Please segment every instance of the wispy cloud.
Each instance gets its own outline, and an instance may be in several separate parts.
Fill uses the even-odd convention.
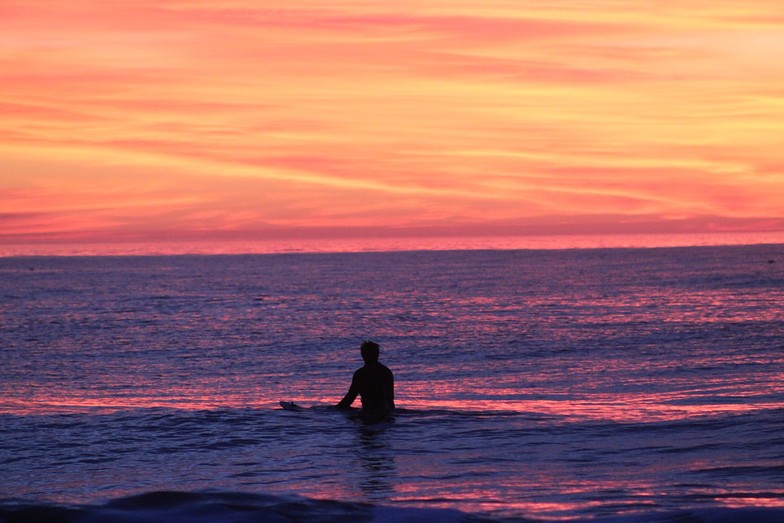
[[[160,228],[185,233],[269,230],[274,227],[333,228],[466,227],[509,232],[511,222],[519,233],[548,229],[544,221],[572,223],[576,232],[592,215],[669,220],[674,216],[742,221],[750,229],[784,218],[784,171],[780,157],[784,127],[784,43],[772,0],[660,1],[412,1],[378,4],[346,0],[315,0],[307,2],[207,1],[27,2],[8,0],[0,6],[0,150],[5,162],[0,177],[0,208],[6,217],[5,238],[79,231],[98,238]]]

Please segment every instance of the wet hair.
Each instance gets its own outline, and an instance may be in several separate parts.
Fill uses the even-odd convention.
[[[379,360],[380,347],[378,343],[371,341],[364,341],[361,345],[360,349],[363,360],[367,362],[375,362]]]

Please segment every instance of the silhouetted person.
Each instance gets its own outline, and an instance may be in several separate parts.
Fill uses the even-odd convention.
[[[365,365],[354,373],[351,385],[348,392],[342,400],[338,403],[337,408],[348,409],[359,394],[361,398],[363,412],[372,413],[384,413],[394,409],[394,380],[392,372],[378,361],[380,348],[376,342],[366,341],[361,344],[360,350]]]

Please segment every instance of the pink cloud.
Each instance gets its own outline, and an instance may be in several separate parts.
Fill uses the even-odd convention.
[[[0,147],[5,171],[0,174],[0,207],[19,233],[148,235],[158,227],[172,234],[242,233],[278,227],[314,231],[382,230],[445,231],[455,224],[477,231],[506,230],[556,230],[565,222],[574,228],[613,230],[612,222],[649,231],[641,216],[674,227],[670,216],[685,216],[690,227],[714,228],[714,222],[752,228],[780,223],[784,195],[780,151],[783,112],[779,92],[784,73],[779,54],[774,23],[763,15],[773,3],[716,2],[708,12],[680,2],[630,2],[610,13],[598,2],[553,4],[509,10],[505,3],[429,3],[369,4],[320,0],[306,3],[236,2],[42,2],[7,1],[0,6]]]

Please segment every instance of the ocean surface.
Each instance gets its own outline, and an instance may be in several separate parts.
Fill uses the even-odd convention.
[[[784,245],[635,249],[532,250],[182,256],[0,257],[0,521],[195,522],[306,521],[538,521],[542,520],[655,521],[784,521]],[[361,365],[358,345],[366,338],[382,344],[381,360],[395,372],[397,413],[376,423],[330,408],[346,393],[353,371]],[[306,408],[297,412],[280,409],[279,400],[294,401]]]

